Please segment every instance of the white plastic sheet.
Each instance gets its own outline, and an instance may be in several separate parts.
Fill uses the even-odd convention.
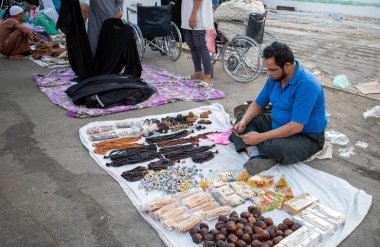
[[[377,105],[372,108],[368,109],[364,114],[363,112],[363,116],[365,119],[369,117],[380,118],[380,105]]]
[[[274,175],[277,180],[284,174],[297,196],[303,192],[308,192],[320,198],[320,203],[347,215],[346,223],[341,226],[333,233],[328,236],[319,246],[336,246],[350,234],[360,223],[367,213],[372,201],[372,197],[361,190],[355,188],[344,180],[314,169],[302,163],[291,165],[276,165],[264,173]],[[129,165],[125,167],[113,168],[106,167],[107,160],[103,159],[103,156],[93,153],[92,143],[88,138],[86,131],[89,127],[102,126],[110,124],[114,124],[119,121],[106,121],[102,122],[94,122],[82,127],[79,131],[80,138],[83,144],[100,167],[108,173],[118,182],[142,216],[158,233],[167,246],[197,246],[191,240],[188,234],[181,235],[172,231],[168,231],[157,221],[155,221],[140,210],[146,201],[164,195],[159,192],[151,192],[147,194],[138,189],[138,182],[128,182],[121,177],[122,172],[132,169],[139,165],[145,165],[146,163],[133,165]],[[219,154],[212,160],[199,166],[207,177],[215,175],[218,171],[233,170],[241,170],[244,163],[248,157],[244,154],[237,154],[232,144],[230,145],[218,145]],[[215,104],[190,110],[197,114],[204,111],[211,110],[212,130],[218,131],[230,129],[229,118],[220,104]],[[272,217],[276,225],[285,218],[290,217],[285,211],[275,210],[264,214],[264,215]],[[156,117],[160,118],[168,115],[175,116],[179,113],[164,114],[137,119],[128,119],[131,121],[141,120]],[[234,209],[239,212],[245,211],[251,203],[247,203]],[[187,164],[193,165],[190,159],[186,159]],[[211,225],[216,223],[214,220]],[[181,113],[187,113],[187,111]]]

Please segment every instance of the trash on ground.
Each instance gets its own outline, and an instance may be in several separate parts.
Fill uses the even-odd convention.
[[[355,86],[361,93],[366,94],[376,94],[380,93],[380,83],[376,81],[375,81],[368,83],[364,83],[356,85]]]
[[[354,145],[360,147],[364,149],[366,149],[368,147],[368,143],[361,141],[356,141],[358,142]]]
[[[338,87],[336,88],[347,89],[350,85],[350,84],[346,75],[342,74],[335,76],[333,80],[333,86]]]
[[[374,107],[369,109],[364,113],[363,114],[364,119],[369,118],[367,117],[371,117],[380,118],[380,105],[378,105]]]
[[[342,145],[346,145],[349,141],[348,137],[342,133],[332,130],[325,132],[325,137],[326,141],[327,141],[333,144]]]
[[[339,151],[339,154],[341,157],[348,158],[351,156],[357,154],[354,152],[354,148],[355,147],[351,146],[346,148],[341,148],[337,151]]]

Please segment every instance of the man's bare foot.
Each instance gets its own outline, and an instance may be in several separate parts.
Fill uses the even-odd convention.
[[[13,55],[8,57],[10,58],[8,59],[17,60],[24,60],[28,59],[28,57],[23,55]]]

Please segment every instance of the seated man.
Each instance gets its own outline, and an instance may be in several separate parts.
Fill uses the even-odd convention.
[[[322,86],[311,73],[302,67],[299,61],[295,61],[291,49],[285,44],[274,42],[263,51],[264,62],[269,77],[264,87],[254,102],[249,105],[244,114],[236,116],[238,121],[234,127],[234,131],[230,138],[238,152],[246,150],[250,157],[249,161],[244,165],[248,172],[252,175],[268,169],[276,163],[285,164],[291,164],[305,160],[322,149],[324,144],[324,133],[327,123],[327,119],[325,111],[325,98]],[[262,113],[268,103],[272,104],[271,113]]]
[[[53,35],[58,34],[58,30],[56,28],[56,23],[53,21],[54,17],[54,11],[52,8],[49,8],[45,9],[32,20],[30,22],[37,26],[41,26],[44,28],[48,35]]]
[[[34,41],[38,41],[39,39],[31,30],[23,25],[24,17],[23,9],[18,6],[12,6],[10,9],[11,18],[10,18],[0,23],[0,54],[7,56],[12,59],[24,59],[28,58],[24,55],[29,55],[31,49],[29,44],[28,39],[30,39]]]

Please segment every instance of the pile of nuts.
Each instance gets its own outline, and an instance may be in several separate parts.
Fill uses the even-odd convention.
[[[248,207],[248,212],[242,212],[239,217],[238,213],[234,211],[230,213],[229,217],[223,215],[219,217],[214,229],[209,230],[209,226],[205,223],[202,223],[198,226],[194,227],[190,230],[190,234],[194,243],[199,244],[204,242],[203,246],[208,247],[214,246],[219,247],[271,247],[279,243],[284,238],[288,236],[302,226],[287,218],[280,225],[274,225],[272,219],[263,217],[260,209],[254,206]]]

